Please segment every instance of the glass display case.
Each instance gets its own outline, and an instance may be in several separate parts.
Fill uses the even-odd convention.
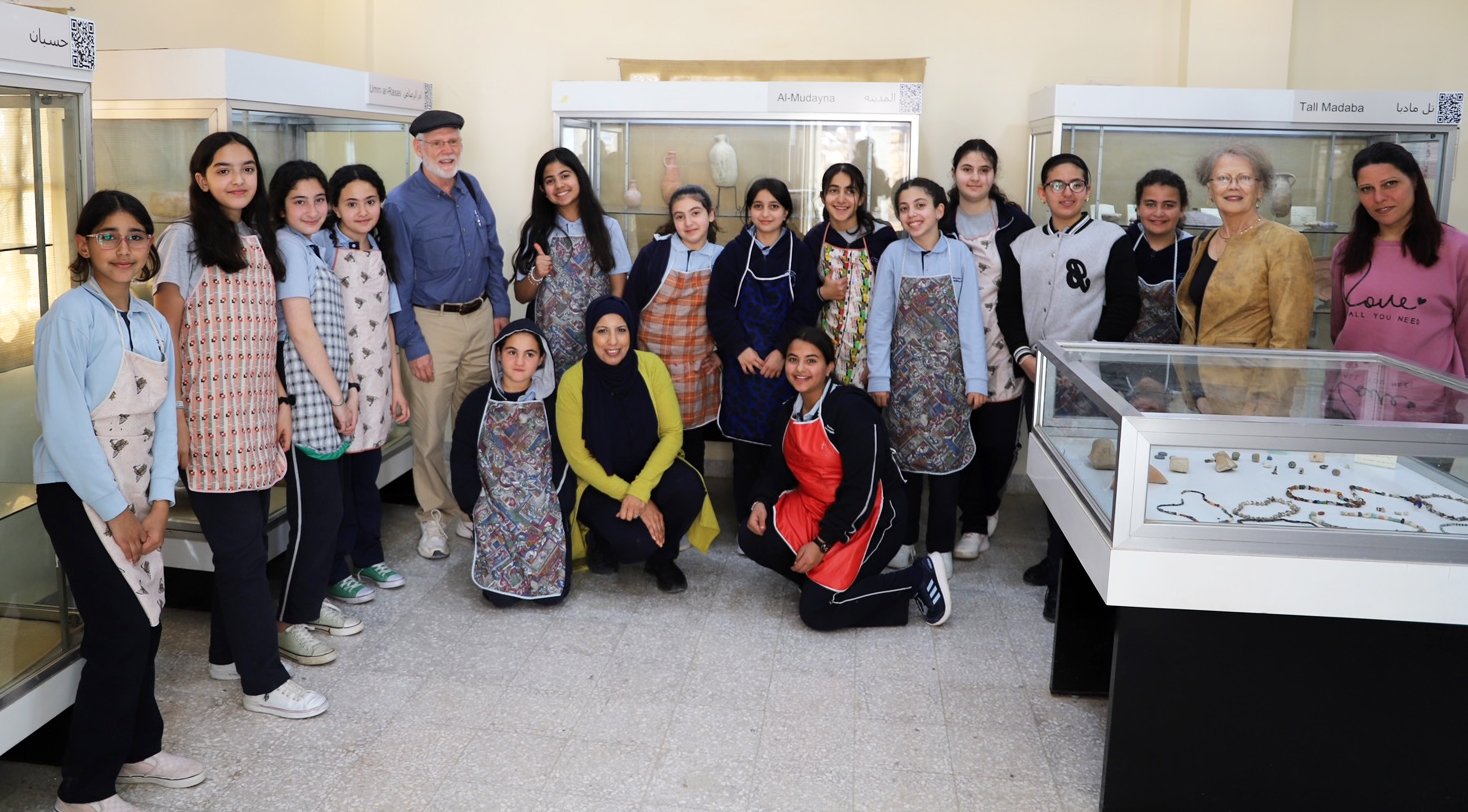
[[[21,36],[0,38],[0,275],[6,294],[0,302],[0,422],[7,428],[0,436],[0,753],[71,703],[66,687],[74,684],[83,629],[35,505],[31,450],[41,430],[35,414],[36,386],[33,362],[36,324],[58,296],[72,288],[68,267],[73,257],[72,225],[91,187],[90,156],[91,133],[89,52],[81,49],[72,33],[90,28],[90,21],[18,6],[0,7],[0,29],[26,33]],[[50,48],[29,49],[37,39],[68,43],[71,52],[56,54]]]
[[[208,133],[227,129],[245,134],[255,144],[268,177],[283,161],[309,159],[329,173],[347,163],[366,163],[378,170],[389,190],[403,181],[416,166],[406,126],[425,105],[418,103],[416,109],[396,109],[377,103],[370,74],[223,49],[148,50],[103,52],[97,75],[95,115],[97,181],[100,188],[120,188],[137,195],[164,224],[187,216],[187,163],[196,144]]]
[[[1377,93],[1087,86],[1046,87],[1030,97],[1029,212],[1038,222],[1046,212],[1037,192],[1043,161],[1062,151],[1079,155],[1092,169],[1091,215],[1125,226],[1136,220],[1135,182],[1151,168],[1171,169],[1186,179],[1192,209],[1183,227],[1199,234],[1221,222],[1193,171],[1196,160],[1217,146],[1243,140],[1263,148],[1274,164],[1273,189],[1259,208],[1262,216],[1293,227],[1308,237],[1316,263],[1316,316],[1310,347],[1329,348],[1329,259],[1336,244],[1347,232],[1358,201],[1350,170],[1353,155],[1372,142],[1398,142],[1414,154],[1422,167],[1439,216],[1445,220],[1454,165],[1462,94],[1414,93]],[[1458,97],[1460,105],[1440,105],[1439,96]]]
[[[1438,556],[1468,562],[1468,484],[1460,476],[1468,473],[1468,382],[1383,356],[1356,353],[1256,351],[1081,342],[1042,345],[1034,437],[1055,460],[1113,546],[1188,543],[1247,544],[1269,553],[1271,542],[1312,545],[1312,554],[1418,558]]]
[[[556,82],[552,92],[558,144],[575,152],[587,168],[603,206],[620,221],[634,255],[667,220],[664,192],[686,183],[702,185],[713,196],[724,243],[743,221],[743,197],[751,180],[776,176],[790,187],[794,206],[790,224],[802,234],[821,219],[820,180],[831,163],[850,162],[861,168],[867,178],[869,207],[876,217],[896,224],[889,195],[899,181],[916,174],[921,85],[848,83],[663,82]]]

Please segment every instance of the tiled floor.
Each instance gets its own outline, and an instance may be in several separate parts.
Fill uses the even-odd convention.
[[[168,609],[157,691],[167,724],[166,748],[204,760],[212,772],[206,783],[192,789],[126,788],[123,796],[152,810],[232,810],[757,810],[993,810],[997,812],[1078,812],[1097,808],[1106,708],[1104,700],[1055,698],[1047,692],[1052,627],[1039,617],[1043,590],[1023,585],[1019,573],[1043,554],[1044,518],[1038,497],[1018,493],[1007,500],[992,550],[956,568],[954,617],[936,630],[915,618],[908,627],[815,634],[798,622],[792,586],[735,554],[727,505],[720,512],[726,530],[707,558],[691,551],[680,558],[691,585],[683,595],[664,596],[636,566],[609,578],[580,573],[571,598],[561,607],[496,610],[484,602],[468,577],[469,547],[457,537],[448,562],[425,561],[413,552],[417,529],[409,508],[388,507],[388,557],[408,578],[407,586],[354,609],[368,625],[363,635],[337,640],[342,655],[334,665],[298,670],[299,681],[330,696],[331,710],[314,720],[290,721],[245,712],[235,683],[214,682],[206,676],[207,616],[197,611]],[[59,769],[0,761],[0,810],[51,810]],[[712,481],[721,496],[728,482]]]

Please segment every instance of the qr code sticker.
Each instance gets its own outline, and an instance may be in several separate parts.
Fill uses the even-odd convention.
[[[424,88],[424,102],[423,109],[426,111],[433,109],[433,83],[425,83]]]
[[[919,83],[899,83],[899,112],[907,114],[920,114],[922,110],[922,101],[923,85]]]
[[[1442,125],[1461,125],[1463,114],[1464,93],[1460,92],[1455,93],[1442,92],[1438,93],[1438,109],[1437,124]]]
[[[95,33],[95,25],[94,21],[70,17],[72,46],[72,67],[76,69],[95,70],[97,49]]]

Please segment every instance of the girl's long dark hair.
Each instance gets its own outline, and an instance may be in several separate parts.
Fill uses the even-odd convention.
[[[298,183],[312,179],[320,185],[323,195],[327,193],[327,179],[323,170],[313,162],[302,160],[291,160],[280,165],[272,175],[269,186],[269,198],[272,218],[276,229],[288,227],[285,214],[287,200]]]
[[[520,231],[520,242],[512,258],[512,265],[517,271],[526,272],[533,267],[536,255],[534,247],[538,243],[549,255],[550,251],[549,238],[556,225],[557,207],[548,199],[542,180],[548,166],[556,161],[570,168],[576,175],[579,187],[578,202],[580,221],[590,244],[593,259],[599,271],[608,274],[616,264],[609,231],[604,220],[605,212],[594,192],[591,179],[576,155],[569,149],[558,147],[543,154],[537,163],[533,180],[531,212]]]
[[[996,149],[984,139],[971,139],[961,144],[952,157],[951,172],[955,172],[964,157],[974,152],[979,152],[988,160],[991,165],[995,179],[989,190],[989,198],[995,206],[1001,208],[1007,205],[1011,202],[996,183],[999,170],[999,161]],[[951,234],[957,232],[956,219],[961,197],[956,182],[948,191],[946,212],[939,224],[940,231]]]
[[[851,185],[862,198],[861,205],[857,206],[856,217],[858,225],[869,235],[877,231],[877,222],[868,209],[868,187],[863,174],[855,165],[848,163],[837,163],[832,165],[824,172],[821,183],[822,213],[822,222],[830,222],[829,212],[824,204],[825,191],[830,187],[837,174],[846,174],[851,180]]]
[[[221,211],[218,202],[194,180],[196,175],[207,177],[216,153],[230,143],[239,143],[249,150],[256,166],[257,186],[255,195],[242,212],[241,222],[255,231],[276,282],[285,279],[285,265],[279,254],[263,182],[264,168],[260,165],[258,152],[252,143],[242,134],[226,131],[209,134],[199,143],[190,160],[189,206],[190,212],[188,219],[194,233],[194,245],[190,250],[198,262],[205,267],[218,267],[222,272],[231,273],[243,270],[247,265],[243,243],[234,223]]]
[[[154,235],[155,231],[154,223],[144,204],[131,194],[116,190],[100,190],[90,197],[79,213],[74,232],[77,236],[88,237],[96,232],[103,222],[116,213],[123,212],[133,217],[149,236]],[[155,241],[150,243],[143,267],[134,281],[140,282],[152,279],[159,271],[160,263]],[[89,280],[91,272],[91,262],[89,258],[78,255],[69,266],[73,282],[79,286]]]
[[[706,240],[711,244],[717,244],[718,227],[711,197],[703,187],[692,184],[679,187],[669,198],[668,205],[669,220],[656,230],[655,234],[659,236],[665,236],[677,233],[676,227],[672,219],[672,207],[676,202],[685,197],[695,197],[709,214],[709,223]]]
[[[1428,269],[1437,263],[1444,230],[1430,198],[1426,181],[1417,161],[1404,147],[1390,142],[1379,142],[1367,146],[1355,155],[1352,165],[1353,181],[1365,167],[1377,164],[1389,164],[1404,173],[1413,184],[1414,196],[1411,219],[1401,241],[1403,257],[1409,255],[1418,265]],[[1342,257],[1343,270],[1347,274],[1363,271],[1369,264],[1375,249],[1374,240],[1380,231],[1380,226],[1362,203],[1358,203]]]
[[[340,205],[341,197],[347,185],[358,180],[369,183],[376,191],[379,201],[379,219],[370,234],[376,242],[381,253],[389,280],[396,283],[398,276],[392,233],[388,223],[385,185],[379,174],[370,166],[363,164],[354,164],[341,167],[332,174],[327,185],[327,195],[330,208],[325,228],[333,229],[341,222],[334,210]]]

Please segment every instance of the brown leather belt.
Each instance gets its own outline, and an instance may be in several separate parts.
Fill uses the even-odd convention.
[[[434,308],[441,312],[448,313],[455,313],[463,315],[471,314],[479,309],[484,303],[487,297],[483,295],[472,300],[461,303],[445,303]]]

